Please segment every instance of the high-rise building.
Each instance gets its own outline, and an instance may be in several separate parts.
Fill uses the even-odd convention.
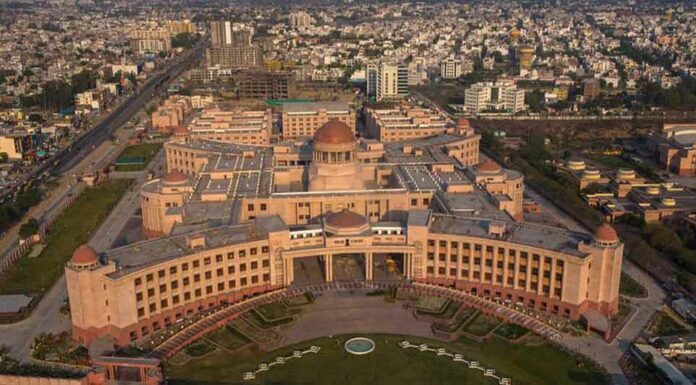
[[[368,96],[373,96],[377,100],[405,98],[408,94],[408,67],[402,64],[391,62],[377,62],[368,64],[367,69],[367,90]]]
[[[158,28],[154,29],[142,29],[131,31],[130,35],[131,39],[131,49],[135,52],[143,54],[144,53],[155,53],[163,51],[167,51],[171,49],[171,34],[169,30],[164,28]]]
[[[233,46],[211,47],[206,52],[206,62],[209,67],[218,66],[225,68],[242,69],[260,67],[263,63],[263,50],[259,47],[252,45],[247,46]]]
[[[289,91],[293,73],[285,72],[248,71],[247,71],[239,74],[235,77],[236,90],[238,98],[271,99],[287,99],[289,95]]]
[[[313,20],[309,14],[303,11],[294,12],[290,13],[289,18],[289,27],[293,29],[300,28],[304,28],[308,27],[312,24]]]
[[[210,21],[211,39],[211,47],[206,50],[206,63],[208,67],[217,66],[224,68],[242,69],[260,67],[263,63],[263,52],[262,48],[256,45],[252,44],[253,29],[243,24],[237,24],[227,21]]]
[[[502,82],[485,82],[473,84],[470,88],[465,91],[465,108],[468,112],[477,113],[484,111],[505,111],[515,113],[524,110],[525,106],[524,102],[525,96],[524,90],[518,90],[515,84],[511,82]]]
[[[254,31],[252,27],[242,24],[238,24],[227,21],[210,21],[211,41],[211,47],[230,46],[251,45]]]
[[[408,68],[408,82],[407,82],[409,86],[415,86],[423,84],[428,80],[427,66],[423,57],[415,57],[412,61],[408,63],[407,70]]]

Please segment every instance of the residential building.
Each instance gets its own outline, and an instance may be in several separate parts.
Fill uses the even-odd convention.
[[[377,62],[368,64],[367,69],[367,92],[368,96],[374,97],[377,101],[393,99],[400,99],[408,96],[408,67],[402,64],[390,62]]]
[[[516,113],[525,110],[526,107],[524,102],[525,98],[524,90],[517,89],[516,85],[512,82],[507,82],[500,81],[496,82],[486,82],[474,84],[465,91],[465,108],[468,112],[475,113],[490,111],[503,111],[511,113]]]
[[[340,102],[309,102],[305,103],[285,103],[282,108],[281,117],[282,126],[281,128],[283,140],[290,140],[302,137],[312,137],[317,129],[326,123],[332,120],[338,120],[346,124],[354,133],[356,128],[356,111],[346,103]]]

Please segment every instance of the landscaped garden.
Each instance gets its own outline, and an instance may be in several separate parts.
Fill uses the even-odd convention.
[[[418,337],[386,335],[364,335],[377,343],[374,352],[361,356],[347,353],[342,345],[354,335],[308,341],[271,352],[261,352],[252,349],[231,356],[229,352],[219,350],[191,360],[180,366],[169,364],[165,367],[168,383],[176,385],[211,384],[304,384],[340,384],[344,385],[361,384],[447,384],[491,385],[497,382],[482,375],[482,371],[469,369],[465,364],[452,361],[449,357],[438,356],[431,352],[421,352],[415,349],[403,349],[397,344],[405,339],[413,343],[425,343],[432,347],[443,347],[449,352],[462,354],[465,359],[479,361],[481,366],[495,369],[499,376],[511,378],[515,385],[553,384],[558,385],[598,385],[606,383],[604,373],[586,360],[566,353],[541,340],[529,345],[522,343],[513,344],[499,338],[492,338],[481,344],[464,338],[448,343]],[[274,367],[269,371],[258,374],[255,380],[243,381],[243,373],[257,369],[259,364],[275,361],[275,357],[292,355],[293,350],[304,350],[313,345],[319,346],[321,350],[316,354],[310,354]]]
[[[42,293],[49,289],[62,273],[65,264],[70,258],[77,247],[87,242],[93,233],[101,224],[125,193],[132,181],[125,179],[106,180],[98,186],[86,190],[60,217],[50,228],[45,241],[46,246],[37,258],[23,258],[0,279],[0,294],[21,293]]]

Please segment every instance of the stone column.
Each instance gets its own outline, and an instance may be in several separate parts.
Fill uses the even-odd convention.
[[[403,256],[404,274],[407,279],[412,279],[413,277],[413,254],[409,253],[404,253]]]
[[[333,270],[332,255],[327,253],[324,257],[325,273],[326,281],[328,282],[332,282],[333,280]]]
[[[365,253],[365,264],[366,280],[370,282],[373,278],[373,256],[371,252],[367,252],[369,253]]]
[[[294,280],[294,259],[292,258],[289,258],[285,259],[286,264],[285,273],[286,277],[285,278],[285,285],[287,285],[291,284]]]

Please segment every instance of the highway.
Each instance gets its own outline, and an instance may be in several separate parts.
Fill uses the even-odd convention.
[[[170,81],[177,79],[189,66],[197,61],[202,57],[206,44],[206,40],[202,39],[180,58],[176,58],[174,63],[161,72],[156,73],[135,93],[118,106],[97,124],[86,132],[68,147],[36,167],[35,169],[25,175],[17,184],[19,188],[12,190],[16,191],[22,188],[30,181],[35,179],[45,172],[53,172],[64,173],[70,170],[82,160],[89,153],[105,140],[109,138],[116,129],[125,123],[151,100],[160,89],[168,85]]]
[[[57,159],[53,163],[53,168],[61,173],[68,171],[98,144],[110,137],[114,130],[128,121],[134,114],[148,103],[159,89],[173,79],[175,79],[194,62],[201,58],[205,45],[202,39],[198,44],[176,63],[161,73],[156,74],[135,94],[120,105],[108,116],[77,140],[62,154],[57,155]]]

